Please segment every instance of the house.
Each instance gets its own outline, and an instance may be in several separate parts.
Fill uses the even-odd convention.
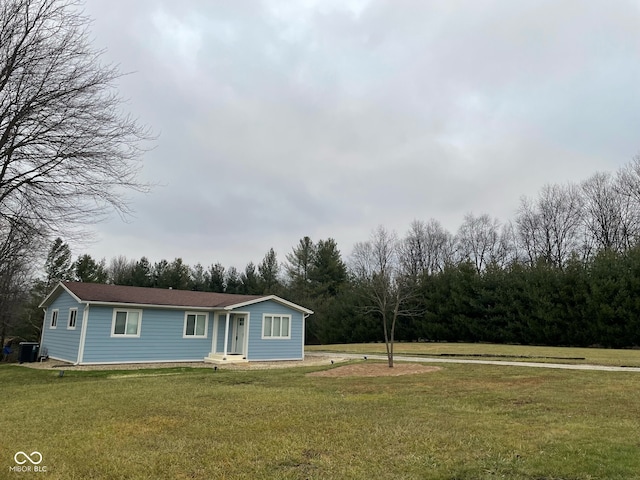
[[[50,358],[66,361],[81,365],[97,364],[206,361],[220,363],[255,361],[300,360],[304,359],[304,342],[305,320],[313,311],[273,295],[241,295],[75,282],[60,282],[39,306],[45,309],[41,341],[42,352],[46,352]]]

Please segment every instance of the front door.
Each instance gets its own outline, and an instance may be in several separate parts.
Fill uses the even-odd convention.
[[[232,354],[243,354],[244,344],[245,331],[246,317],[243,315],[235,315],[234,318],[233,328],[232,349]]]

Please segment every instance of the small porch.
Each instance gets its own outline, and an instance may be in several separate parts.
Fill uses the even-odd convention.
[[[210,353],[203,359],[207,363],[221,364],[240,363],[247,363],[248,339],[248,327],[249,313],[236,311],[219,311],[214,313],[213,324],[212,347]]]
[[[248,363],[248,360],[241,354],[233,354],[229,353],[225,356],[224,354],[220,353],[210,353],[207,357],[203,358],[205,363],[222,364],[229,364]]]

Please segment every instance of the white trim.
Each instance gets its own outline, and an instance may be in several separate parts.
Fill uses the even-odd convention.
[[[165,360],[143,360],[121,361],[97,362],[85,362],[80,365],[110,365],[127,364],[168,363],[201,363],[205,366],[207,366],[202,357],[191,359],[183,359],[173,360],[169,359]],[[60,360],[67,361],[69,360],[57,359]]]
[[[89,305],[87,304],[84,309],[83,314],[82,324],[81,331],[78,353],[77,364],[81,364],[83,360],[85,344],[86,339],[87,325],[89,314]]]
[[[248,360],[249,351],[248,349],[249,345],[250,331],[250,319],[251,315],[250,312],[246,312],[245,333],[245,338],[244,340],[245,344],[243,347],[243,358]]]
[[[70,364],[71,367],[76,365],[76,363],[72,362],[74,361],[67,358],[56,357],[54,356],[49,356],[49,359],[54,360],[62,361]]]
[[[143,310],[139,309],[135,309],[117,308],[117,307],[113,309],[112,322],[110,336],[114,338],[139,338],[141,333],[141,327]],[[126,334],[126,323],[125,326],[125,334],[116,334],[114,333],[116,321],[116,317],[118,312],[127,312],[127,323],[128,321],[128,316],[129,312],[133,313],[135,312],[139,313],[137,334]]]
[[[87,301],[86,303],[96,306],[112,307],[116,308],[120,307],[124,308],[143,309],[147,308],[160,309],[184,310],[197,311],[221,311],[225,308],[216,306],[202,307],[185,305],[181,306],[173,305],[151,304],[137,303],[111,302],[97,301]]]
[[[184,320],[183,334],[183,338],[192,339],[201,339],[208,338],[208,330],[209,316],[208,312],[203,312],[185,311]],[[199,315],[204,315],[205,319],[205,326],[204,335],[196,335],[197,320],[197,316],[201,316]],[[196,316],[196,320],[194,326],[194,335],[187,335],[186,331],[187,327],[187,319],[190,314]]]
[[[261,338],[264,340],[291,340],[292,320],[292,314],[267,313],[263,313],[262,320],[262,327]],[[281,317],[280,326],[280,334],[282,331],[282,318],[288,318],[288,335],[286,336],[279,335],[279,336],[272,335],[270,336],[265,336],[265,321],[266,317],[272,317],[272,321],[271,330],[273,333],[273,317]]]
[[[212,345],[211,349],[210,354],[216,354],[217,352],[217,343],[218,335],[219,321],[220,313],[218,312],[213,312],[212,327],[213,330],[212,335]]]
[[[164,305],[140,303],[131,303],[83,300],[72,292],[63,282],[60,282],[39,305],[40,308],[45,307],[50,298],[58,292],[59,288],[63,289],[79,303],[91,304],[91,305],[112,307],[115,306],[121,306],[125,308],[156,308],[201,311],[228,311],[266,301],[271,300],[294,309],[310,315],[314,313],[313,311],[274,295],[268,295],[226,306],[207,306],[203,307],[186,305]]]
[[[305,355],[305,348],[304,350],[306,335],[306,319],[311,315],[307,314],[307,315],[303,314],[302,317],[302,358],[304,361]]]
[[[248,354],[249,327],[250,312],[246,311],[239,311],[235,312],[231,312],[234,316],[234,328],[232,332],[232,337],[236,336],[236,330],[237,326],[236,322],[238,318],[237,315],[244,316],[245,320],[244,328],[245,328],[242,348],[242,352],[243,358],[246,358]],[[232,347],[234,344],[235,339],[232,339]],[[236,355],[238,353],[232,352]]]
[[[305,359],[303,358],[271,358],[267,359],[255,359],[249,360],[250,362],[255,363],[263,362],[282,361],[300,361]]]
[[[44,339],[47,322],[47,306],[42,309],[44,310],[44,314],[42,324],[42,326],[40,338],[40,342],[41,348],[44,343]]]
[[[72,296],[78,303],[82,303],[82,300],[78,297],[65,286],[63,282],[59,282],[56,286],[39,305],[40,308],[46,307],[47,301],[48,303],[49,298],[56,294],[59,289],[60,288],[64,289],[68,294]]]
[[[225,318],[225,330],[224,343],[223,360],[226,360],[228,347],[229,325],[230,316],[230,312],[227,312]]]
[[[55,309],[51,310],[51,317],[49,323],[49,329],[55,329],[57,328],[57,324],[59,320],[59,309]],[[53,323],[54,317],[54,313],[55,315],[55,326]]]
[[[69,308],[67,323],[67,329],[70,330],[75,330],[77,325],[78,308],[76,307],[72,307],[74,308]],[[74,326],[70,326],[71,322],[72,312],[75,312]]]
[[[231,305],[224,307],[223,306],[224,310],[234,310],[234,309],[266,301],[271,300],[307,314],[313,314],[314,312],[301,306],[283,299],[275,295],[271,295]]]

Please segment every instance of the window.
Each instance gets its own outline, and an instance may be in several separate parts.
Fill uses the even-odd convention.
[[[77,314],[78,312],[77,308],[69,309],[68,329],[74,329],[76,328],[77,318]]]
[[[114,312],[112,324],[112,336],[117,336],[140,337],[140,330],[142,311],[140,310],[122,310],[114,309]]]
[[[50,328],[53,329],[57,328],[58,312],[60,311],[56,310],[53,310],[52,312]]]
[[[276,338],[281,339],[286,338],[290,338],[290,325],[291,315],[279,315],[265,314],[263,317],[263,333],[262,338]]]
[[[195,338],[199,337],[203,338],[207,337],[208,314],[204,313],[193,313],[187,312],[185,315],[184,329],[183,338]]]

